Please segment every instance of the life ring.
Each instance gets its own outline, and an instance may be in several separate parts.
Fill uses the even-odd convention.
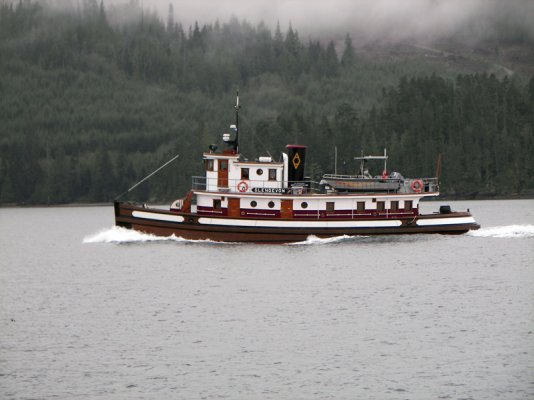
[[[241,192],[246,192],[248,189],[248,184],[244,181],[240,181],[236,186],[238,191]]]
[[[422,191],[423,187],[423,182],[420,180],[414,180],[413,182],[412,180],[411,186],[410,184],[412,190],[416,193],[420,193]]]

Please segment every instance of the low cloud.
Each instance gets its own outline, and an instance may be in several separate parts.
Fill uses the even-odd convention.
[[[146,0],[103,0],[106,6],[126,3],[133,1],[146,9],[156,11],[165,20],[168,14],[169,4],[173,5],[175,20],[187,27],[197,22],[201,24],[212,23],[217,20],[224,22],[233,16],[255,23],[262,21],[273,28],[278,21],[284,31],[290,24],[304,35],[349,32],[356,36],[369,39],[401,40],[408,38],[424,38],[431,39],[454,34],[461,29],[492,30],[492,25],[504,21],[523,28],[534,36],[534,30],[531,26],[534,19],[534,1],[529,0],[329,0]],[[83,4],[85,0],[42,0],[59,4]]]

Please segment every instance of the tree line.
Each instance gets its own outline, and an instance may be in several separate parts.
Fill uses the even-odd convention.
[[[399,60],[384,62],[367,58],[355,50],[350,36],[339,42],[301,39],[296,29],[254,25],[236,19],[185,28],[175,19],[172,6],[166,21],[141,9],[134,1],[126,9],[105,7],[103,1],[85,0],[80,8],[58,12],[29,1],[0,3],[0,203],[107,202],[178,153],[181,158],[130,194],[130,199],[160,201],[177,197],[190,187],[190,176],[202,174],[201,155],[232,123],[236,88],[240,88],[242,111],[240,115],[241,149],[249,159],[266,154],[279,155],[286,143],[298,142],[309,146],[307,173],[314,179],[334,170],[334,147],[338,149],[338,172],[355,173],[353,157],[361,153],[377,153],[387,146],[390,166],[407,176],[434,175],[437,154],[443,154],[442,191],[461,196],[480,194],[501,195],[534,193],[534,79],[466,73],[418,60]]]

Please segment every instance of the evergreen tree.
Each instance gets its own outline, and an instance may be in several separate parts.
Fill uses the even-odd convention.
[[[355,61],[356,58],[354,49],[352,44],[352,40],[348,32],[345,38],[345,45],[341,60],[341,64],[345,67],[351,67],[354,65]]]
[[[167,200],[184,192],[190,185],[189,176],[203,173],[198,157],[231,121],[236,86],[242,94],[242,151],[252,160],[258,152],[275,154],[293,140],[310,145],[309,160],[315,178],[333,170],[333,147],[338,146],[340,164],[346,160],[346,172],[355,172],[352,158],[362,150],[373,154],[387,147],[391,166],[405,175],[434,174],[437,153],[443,154],[442,190],[447,193],[525,194],[534,193],[534,78],[514,77],[504,78],[468,70],[455,78],[450,65],[424,60],[411,61],[366,59],[363,52],[356,60],[350,36],[346,35],[340,62],[334,41],[323,44],[316,39],[303,43],[291,24],[284,35],[278,23],[273,32],[263,24],[253,26],[236,18],[211,25],[194,24],[187,33],[174,20],[171,4],[166,22],[150,12],[142,11],[138,2],[106,9],[103,1],[83,0],[81,10],[52,11],[32,0],[17,2],[0,2],[0,202],[33,202],[108,201],[154,169],[155,163],[167,161],[169,154],[182,154],[176,166],[135,191],[131,198]],[[126,7],[132,17],[126,21]]]

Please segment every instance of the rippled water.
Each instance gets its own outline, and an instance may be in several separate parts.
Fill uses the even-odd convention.
[[[169,399],[223,398],[244,399],[534,399],[534,200],[502,201],[448,202],[456,209],[470,208],[482,229],[463,236],[431,235],[313,239],[294,245],[250,245],[184,241],[178,238],[162,239],[112,227],[112,207],[0,209],[0,398],[4,399]],[[438,203],[425,203],[424,208],[437,209]]]

